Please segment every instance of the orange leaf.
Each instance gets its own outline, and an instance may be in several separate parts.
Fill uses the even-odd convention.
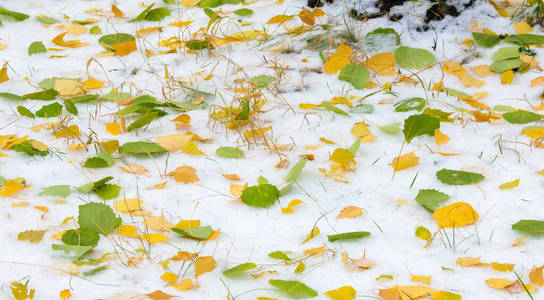
[[[374,55],[365,62],[365,66],[376,73],[381,75],[392,76],[396,75],[395,62],[395,57],[394,53],[390,52],[384,52],[382,53],[378,53]]]
[[[313,13],[309,10],[304,7],[301,10],[298,15],[302,22],[303,22],[311,26],[313,26],[315,22],[315,17]]]
[[[339,215],[338,214],[337,219],[346,218],[353,218],[362,215],[363,211],[360,207],[354,206],[345,206],[347,207],[343,208]]]
[[[415,152],[412,152],[405,154],[398,157],[394,158],[391,164],[390,164],[396,172],[397,171],[402,170],[410,167],[418,165],[419,161],[419,157],[418,157],[413,153]]]
[[[213,256],[205,256],[203,257],[198,257],[195,262],[194,269],[195,267],[195,276],[198,277],[203,274],[206,273],[213,271],[216,267],[217,264]]]
[[[112,4],[111,9],[112,13],[116,16],[115,17],[119,18],[123,18],[127,17],[125,15],[119,8]]]
[[[195,169],[189,166],[180,166],[173,171],[167,174],[170,176],[174,176],[174,179],[178,182],[186,183],[190,183],[199,181],[199,179],[195,173],[196,171]]]
[[[173,287],[179,291],[181,291],[190,290],[194,288],[194,285],[191,279],[184,279],[177,283],[171,283],[170,286]]]
[[[350,57],[353,51],[350,47],[342,43],[341,43],[337,50],[328,58],[324,66],[324,69],[327,74],[335,74],[343,68],[350,63]]]
[[[531,283],[532,283],[540,287],[542,287],[544,284],[544,278],[543,274],[544,264],[543,266],[534,268],[530,271],[529,276]]]
[[[281,24],[285,22],[294,18],[294,16],[282,15],[276,15],[267,21],[266,24],[272,24],[277,23]]]

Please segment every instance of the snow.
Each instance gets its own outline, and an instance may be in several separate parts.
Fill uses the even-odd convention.
[[[58,155],[31,157],[12,151],[2,151],[10,156],[0,158],[0,174],[6,178],[23,177],[31,187],[16,194],[16,198],[0,200],[1,296],[10,298],[9,282],[29,279],[29,286],[36,290],[36,299],[57,299],[60,291],[68,288],[75,299],[124,299],[158,290],[187,299],[226,299],[228,292],[237,299],[283,296],[269,289],[268,279],[300,280],[320,293],[318,299],[328,299],[323,293],[347,284],[356,288],[358,297],[377,297],[378,290],[396,285],[414,285],[409,274],[432,275],[432,288],[459,293],[465,299],[528,299],[525,293],[513,295],[487,287],[484,280],[495,277],[517,280],[513,272],[499,272],[489,268],[464,268],[454,265],[458,257],[480,257],[483,262],[512,263],[526,284],[530,269],[543,263],[544,240],[530,236],[518,248],[510,245],[522,235],[509,227],[520,219],[542,219],[543,179],[535,173],[544,168],[542,149],[527,146],[528,138],[519,134],[524,125],[477,123],[441,123],[441,130],[452,139],[448,144],[438,147],[430,136],[419,137],[403,147],[402,154],[414,151],[421,159],[418,166],[394,173],[389,163],[399,155],[403,134],[390,135],[371,124],[372,134],[378,136],[374,142],[362,145],[356,156],[357,166],[346,185],[323,176],[317,168],[328,168],[328,158],[336,147],[348,148],[355,140],[350,131],[354,123],[363,121],[381,126],[402,121],[415,112],[393,113],[393,104],[406,98],[430,96],[430,107],[452,112],[463,105],[457,99],[415,86],[396,84],[393,88],[398,97],[379,92],[363,101],[374,106],[374,113],[342,116],[325,111],[302,111],[298,103],[320,103],[340,95],[364,96],[375,90],[355,90],[336,76],[312,71],[323,67],[317,51],[303,49],[303,36],[285,40],[293,45],[295,52],[261,51],[266,45],[236,43],[212,51],[212,55],[222,54],[244,69],[244,75],[222,57],[210,57],[206,50],[197,55],[182,53],[144,57],[143,46],[156,50],[158,41],[180,34],[176,27],[165,26],[176,19],[196,21],[190,25],[192,33],[209,22],[201,8],[170,7],[173,15],[160,22],[127,23],[125,19],[91,16],[84,11],[97,7],[109,12],[112,1],[4,1],[3,6],[32,16],[21,23],[6,21],[0,28],[0,42],[9,46],[0,53],[9,64],[9,81],[1,84],[1,91],[20,94],[33,92],[39,80],[52,77],[93,77],[107,83],[104,94],[114,87],[135,94],[146,93],[161,99],[165,64],[174,77],[190,76],[201,70],[214,75],[210,81],[199,81],[195,87],[209,91],[218,90],[230,103],[236,79],[264,74],[274,75],[273,62],[287,68],[275,96],[268,91],[264,119],[273,129],[273,141],[279,145],[294,143],[285,153],[292,167],[302,154],[314,153],[315,160],[308,162],[296,186],[269,209],[257,209],[231,200],[237,198],[229,194],[229,183],[220,173],[235,173],[252,186],[260,175],[277,185],[282,182],[289,169],[275,168],[279,157],[261,146],[246,146],[236,133],[208,123],[208,109],[187,112],[192,118],[190,131],[214,142],[197,144],[208,156],[174,153],[149,159],[124,156],[109,169],[85,169],[80,164],[95,152],[66,150],[67,143],[47,130],[36,132],[29,129],[39,123],[57,121],[20,117],[15,108],[21,104],[0,99],[0,134],[29,135],[53,148]],[[68,275],[76,266],[62,259],[51,248],[53,234],[73,227],[74,223],[59,225],[66,217],[77,217],[78,205],[101,199],[73,191],[65,204],[53,204],[59,198],[37,196],[44,187],[59,184],[78,186],[112,175],[126,197],[143,199],[145,209],[155,215],[164,214],[174,225],[181,219],[197,219],[223,233],[215,240],[200,244],[168,232],[169,242],[152,245],[149,253],[136,267],[127,267],[113,254],[107,261],[108,269],[90,277]],[[408,13],[399,23],[380,18],[362,22],[347,20],[360,38],[377,27],[393,27],[400,35],[402,45],[429,49],[439,61],[468,61],[467,66],[489,64],[494,49],[466,50],[460,42],[470,37],[472,22],[499,33],[513,32],[510,20],[498,17],[492,6],[481,2],[458,17],[432,23],[433,31],[417,32],[428,3],[410,2],[403,7]],[[64,14],[72,19],[101,18],[97,24],[104,33],[133,32],[142,27],[163,26],[163,32],[151,34],[138,42],[139,50],[126,56],[89,59],[104,51],[97,41],[101,35],[68,35],[65,39],[78,39],[91,45],[57,53],[65,58],[47,58],[57,52],[28,56],[27,45],[39,39],[49,47],[57,47],[50,42],[62,30],[44,27],[33,17],[41,13],[62,20]],[[434,188],[452,196],[449,202],[466,201],[481,215],[476,225],[455,229],[456,248],[449,246],[443,233],[453,238],[451,228],[439,233],[428,248],[413,235],[417,226],[424,226],[433,232],[439,231],[432,216],[413,200],[419,189]],[[118,139],[120,144],[182,132],[169,121],[177,112],[152,122],[147,129],[113,136],[106,132],[103,124],[114,121],[115,102],[77,104],[80,113],[71,120],[87,133],[92,129],[101,140]],[[539,88],[529,88],[529,82],[542,72],[533,70],[516,76],[512,85],[501,85],[499,76],[486,77],[483,88],[465,88],[455,76],[444,75],[445,86],[472,94],[483,90],[490,94],[482,101],[490,107],[501,104],[531,110],[529,104],[538,105]],[[180,293],[159,278],[165,270],[157,263],[175,255],[179,250],[214,256],[218,268],[197,278],[198,288]],[[254,24],[241,28],[236,17],[222,29],[224,34],[261,27],[264,22],[277,14],[297,14],[307,1],[286,0],[280,5],[264,0],[247,5],[256,13],[243,19]],[[482,173],[486,178],[478,186],[447,186],[436,180],[435,172],[443,168],[460,169]],[[294,275],[296,264],[287,266],[268,256],[271,251],[292,251],[293,256],[301,256],[304,250],[325,245],[332,252],[306,260],[306,272]],[[269,266],[263,270],[276,270],[281,275],[241,279],[223,278],[221,271],[247,261]],[[170,180],[161,191],[152,187],[170,178],[159,175],[186,164],[196,168],[199,184],[183,184]],[[354,259],[365,255],[377,265],[363,272],[347,272],[340,259],[344,250]],[[324,5],[325,16],[318,21],[342,28],[345,5]],[[372,232],[371,237],[351,242],[329,243],[325,235],[359,230]],[[221,146],[240,146],[247,154],[245,159],[226,159],[215,156],[215,149]],[[17,241],[17,233],[32,229],[48,229],[41,243]],[[351,219],[334,219],[343,207],[353,205],[364,208],[363,216]],[[144,8],[135,1],[119,1],[116,5],[129,17],[135,16]],[[129,175],[118,168],[124,163],[139,163],[150,171],[145,175]],[[418,74],[426,84],[439,82],[443,75],[438,67]],[[96,258],[116,250],[103,236],[92,257]],[[280,208],[296,197],[304,202],[294,214],[284,215]],[[121,237],[121,246],[137,257],[138,240]],[[512,190],[498,190],[498,185],[520,177],[520,186]],[[337,145],[322,144],[317,150],[305,150],[304,145],[319,144],[320,136],[335,141]],[[316,222],[322,234],[301,245]],[[28,100],[22,104],[34,111],[47,102]],[[393,79],[389,76],[372,77],[380,86]],[[281,34],[283,26],[268,26],[268,34]],[[50,210],[45,216],[32,206],[47,206]],[[242,5],[223,5],[223,12],[238,9]],[[170,262],[173,272],[184,271],[177,262]],[[122,213],[123,224],[134,224],[130,216]],[[382,274],[395,276],[392,281],[375,279]],[[22,200],[31,203],[26,207],[10,206]],[[184,278],[195,279],[191,267]],[[455,156],[442,156],[436,152],[459,153]],[[408,205],[398,205],[399,198],[408,200]],[[83,266],[78,269],[85,272],[94,266]],[[544,51],[535,47],[539,58]],[[502,151],[496,144],[502,139]]]

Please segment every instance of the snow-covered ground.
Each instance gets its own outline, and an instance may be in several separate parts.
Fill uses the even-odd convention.
[[[531,81],[542,74],[536,67],[523,74],[516,72],[512,84],[502,84],[498,73],[479,79],[487,82],[481,87],[465,87],[457,77],[443,72],[440,62],[453,61],[467,67],[491,64],[493,53],[502,45],[487,49],[474,44],[471,50],[462,41],[472,38],[471,32],[487,29],[500,34],[515,32],[511,19],[499,17],[491,4],[480,2],[457,17],[431,23],[434,28],[425,32],[417,31],[428,4],[410,1],[401,10],[406,16],[398,23],[384,17],[361,22],[345,16],[351,4],[337,1],[321,8],[326,15],[315,18],[318,25],[299,35],[284,33],[303,24],[298,16],[306,0],[255,0],[240,4],[225,4],[211,9],[226,17],[212,25],[201,7],[157,1],[154,7],[166,6],[172,14],[159,21],[128,22],[153,1],[20,1],[2,1],[1,6],[31,16],[20,23],[5,18],[0,29],[0,43],[7,45],[0,53],[7,66],[8,81],[0,83],[0,91],[20,95],[40,91],[38,83],[47,78],[98,79],[104,86],[87,92],[102,96],[115,89],[135,97],[147,94],[160,101],[199,102],[200,96],[189,98],[177,82],[214,95],[204,96],[204,105],[189,111],[190,127],[169,121],[184,113],[167,107],[168,114],[139,129],[112,136],[104,124],[122,122],[115,112],[130,105],[108,101],[76,103],[79,115],[73,115],[64,108],[59,118],[21,117],[17,105],[35,112],[45,105],[64,99],[12,101],[0,97],[0,135],[27,136],[48,146],[50,155],[31,157],[12,149],[0,150],[0,175],[8,180],[22,176],[27,187],[12,195],[0,198],[0,293],[3,298],[12,298],[11,283],[20,282],[35,290],[34,299],[55,299],[67,288],[73,299],[143,299],[156,290],[185,299],[254,299],[258,297],[287,298],[269,283],[270,279],[301,281],[319,293],[318,298],[329,299],[324,293],[347,285],[356,289],[356,299],[377,298],[380,291],[396,286],[425,286],[462,295],[463,299],[530,299],[525,290],[489,288],[485,280],[498,277],[530,284],[529,272],[544,263],[543,238],[531,235],[516,246],[511,245],[524,234],[510,227],[521,219],[542,220],[544,176],[536,173],[544,168],[544,150],[520,132],[526,125],[511,124],[499,117],[488,122],[476,122],[470,112],[476,110],[458,98],[432,89],[435,83],[470,94],[488,92],[479,102],[491,108],[500,105],[531,111],[540,105],[541,86],[531,87]],[[370,75],[375,85],[361,90],[323,71],[323,61],[317,47],[308,47],[305,40],[315,36],[325,42],[321,52],[325,59],[335,51],[348,27],[356,39],[345,42],[356,52],[351,61],[374,55],[364,42],[364,35],[381,26],[395,29],[403,46],[424,48],[433,54],[439,63],[424,71],[399,69],[413,81],[398,82],[401,76]],[[110,254],[94,265],[72,262],[50,246],[61,243],[62,231],[77,228],[78,206],[94,201],[111,205],[124,198],[140,198],[144,212],[128,213],[116,210],[124,224],[168,236],[168,240],[153,244],[115,232],[101,239],[84,260]],[[206,140],[193,140],[204,156],[177,151],[150,157],[113,152],[114,164],[105,168],[84,168],[85,161],[101,152],[95,141],[118,140],[119,144],[137,141],[157,142],[157,137],[190,132]],[[439,146],[432,136],[422,135],[405,144],[403,132],[389,133],[378,127],[402,122],[419,111],[395,112],[395,103],[414,97],[425,98],[427,107],[453,113],[454,122],[441,122],[440,131],[451,139]],[[252,128],[228,129],[223,121],[213,119],[213,106],[238,106],[252,78],[266,74],[275,80],[266,88],[257,89],[264,104],[252,116],[255,126],[271,127],[264,138],[244,140],[243,133]],[[420,189],[436,189],[451,196],[445,205],[467,201],[479,215],[479,221],[466,227],[439,229],[433,215],[414,200]],[[303,155],[312,155],[291,189],[269,208],[252,207],[239,201],[232,184],[256,186],[260,175],[281,188],[288,172]],[[175,225],[181,220],[197,220],[221,233],[207,242],[183,238],[176,232],[147,229],[140,214],[162,217]],[[356,122],[365,122],[374,138],[364,138],[354,158],[353,170],[333,180],[318,169],[330,170],[330,156],[336,148],[348,148],[358,139],[350,131]],[[124,56],[108,55],[97,39],[106,34],[125,33],[136,35],[137,30],[158,26],[162,28],[136,38],[137,50]],[[182,46],[164,47],[169,38],[187,41],[200,27],[214,39],[253,29],[247,41],[221,40],[215,49],[189,50]],[[76,40],[90,45],[70,49],[51,42],[76,20],[94,19],[84,27],[99,26],[103,34],[67,34],[63,41]],[[118,198],[104,201],[75,188],[111,175],[111,183],[122,187]],[[438,180],[435,173],[443,168],[476,172],[486,177],[475,185],[447,185]],[[364,114],[344,104],[335,105],[350,115],[338,114],[319,107],[303,109],[298,104],[318,104],[342,96],[355,104],[372,104],[374,111]],[[195,277],[194,261],[171,260],[180,250],[214,258],[217,266],[210,272]],[[79,127],[81,138],[56,138],[54,127],[37,130],[36,125],[57,121]],[[515,263],[513,271],[501,272],[489,266],[463,267],[455,262],[461,257],[480,257],[480,263]],[[177,182],[169,173],[181,166],[193,166],[199,181],[190,183]],[[391,163],[396,156],[412,152],[420,159],[417,165],[394,172]],[[160,277],[168,271],[193,282],[194,288],[181,292]],[[238,279],[225,276],[221,272],[242,263],[255,263],[257,267]],[[362,239],[328,242],[327,235],[364,230],[372,234]],[[51,185],[72,185],[69,197],[38,195]],[[215,151],[221,146],[239,147],[245,153],[243,158],[220,158]],[[17,234],[29,230],[47,230],[39,242],[20,241]],[[366,256],[366,267],[354,270],[341,261],[344,251],[354,260]],[[345,206],[358,206],[364,213],[352,218],[336,218]],[[42,41],[48,52],[29,56],[27,48],[33,41]],[[135,162],[148,170],[141,175],[127,173],[119,168]],[[414,233],[422,225],[435,235],[428,245]],[[43,14],[60,21],[44,27],[35,17]],[[278,14],[295,16],[284,23],[265,23]],[[295,198],[302,201],[289,215],[281,211]],[[268,257],[272,251],[285,251],[291,261]],[[412,281],[411,275],[433,276],[429,284]],[[501,190],[498,185],[519,179],[519,187]],[[232,13],[241,8],[250,8],[254,14],[241,17]],[[113,3],[128,17],[119,19],[111,10]],[[316,225],[320,234],[302,243]],[[305,255],[306,250],[324,246],[321,253]],[[184,27],[168,25],[177,21],[195,21]],[[83,273],[101,266],[108,267],[90,276]],[[238,174],[240,181],[231,181],[221,174]],[[74,145],[90,141],[88,148],[73,150]],[[532,283],[534,300],[543,297]],[[543,53],[540,47],[533,47],[538,61]],[[294,273],[302,261],[306,270]],[[389,81],[391,93],[382,89]],[[127,126],[136,118],[126,117]]]

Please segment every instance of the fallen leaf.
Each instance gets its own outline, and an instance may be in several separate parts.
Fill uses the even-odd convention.
[[[173,171],[167,174],[170,176],[174,176],[174,178],[177,182],[188,183],[197,182],[200,180],[199,179],[195,173],[196,171],[195,169],[189,166],[180,166]]]
[[[431,285],[431,276],[425,275],[417,275],[411,274],[411,281],[416,282],[418,282]]]
[[[439,227],[444,228],[461,227],[472,224],[479,219],[478,213],[473,209],[471,205],[465,202],[457,202],[441,208],[435,211],[433,215]]]
[[[490,288],[497,289],[502,289],[507,287],[515,283],[516,282],[507,279],[501,278],[489,278],[491,279],[487,279],[485,282]]]
[[[335,74],[346,66],[350,63],[350,57],[353,51],[350,47],[342,43],[341,43],[337,49],[327,60],[324,66],[324,69],[327,74]]]
[[[202,257],[198,257],[195,262],[194,269],[195,267],[195,276],[198,277],[203,274],[209,272],[213,271],[216,267],[216,262],[213,256],[204,256]]]
[[[531,282],[532,283],[540,287],[542,287],[544,284],[544,275],[543,277],[544,264],[543,266],[532,268],[529,274],[529,278]]]
[[[364,64],[367,68],[378,74],[388,76],[392,76],[396,75],[395,62],[395,57],[394,53],[390,52],[384,52],[382,53],[378,53],[369,58]]]
[[[356,290],[353,287],[349,286],[343,286],[339,288],[338,289],[325,292],[325,295],[334,300],[350,300],[354,299],[356,294]]]
[[[406,154],[397,157],[396,156],[390,164],[396,172],[397,171],[402,170],[410,167],[418,165],[419,161],[419,157],[418,157],[413,153],[415,152],[411,152]]]
[[[363,211],[360,207],[354,206],[345,206],[337,217],[337,219],[348,218],[353,218],[362,215]]]

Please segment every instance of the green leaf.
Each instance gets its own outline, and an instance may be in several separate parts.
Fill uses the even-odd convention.
[[[287,255],[285,252],[281,251],[274,251],[268,254],[268,256],[272,258],[280,259],[285,260],[291,260]]]
[[[70,185],[53,185],[42,189],[42,190],[39,195],[42,196],[54,196],[64,198],[70,195]]]
[[[415,97],[413,98],[408,99],[398,102],[395,106],[395,111],[398,112],[404,112],[413,110],[422,111],[426,103],[425,99],[419,97]]]
[[[25,116],[34,119],[35,117],[34,112],[33,114],[30,110],[23,106],[17,106],[17,110],[21,116]]]
[[[108,200],[116,198],[119,195],[121,188],[120,186],[113,184],[105,184],[99,188],[95,189],[95,194],[99,197],[104,200]]]
[[[266,177],[261,176],[260,175],[257,179],[258,184],[267,184],[269,183],[268,179],[264,178]]]
[[[135,38],[133,35],[125,33],[117,33],[115,34],[110,34],[101,36],[98,41],[102,46],[104,48],[109,51],[112,50],[111,46],[118,44],[128,42],[135,40]]]
[[[505,113],[503,114],[503,118],[510,123],[515,124],[525,124],[538,121],[542,120],[540,115],[533,112],[522,110],[516,110],[516,111]]]
[[[25,99],[44,100],[51,100],[55,99],[57,94],[59,94],[53,88],[33,93],[26,94],[22,96]]]
[[[155,4],[155,2],[147,7],[139,14],[134,18],[128,21],[129,23],[133,22],[142,21],[144,20],[146,16]]]
[[[210,18],[210,22],[213,23],[219,19],[220,19],[220,16],[218,12],[216,12],[209,8],[204,8],[204,13]]]
[[[185,44],[189,50],[194,50],[192,51],[207,49],[214,49],[214,46],[207,40],[190,40],[185,42]]]
[[[388,124],[386,125],[378,127],[383,131],[390,134],[398,134],[396,133],[400,132],[400,125],[402,124],[397,122],[395,123]]]
[[[495,105],[493,108],[494,111],[501,112],[512,112],[516,110],[514,107],[505,105]]]
[[[56,19],[48,16],[42,15],[38,15],[40,16],[36,16],[36,19],[40,22],[44,24],[53,24],[58,23],[60,22]]]
[[[374,110],[374,106],[370,104],[358,104],[352,109],[353,111],[354,112],[366,114],[369,114],[373,112]]]
[[[279,191],[276,186],[269,184],[259,184],[259,185],[246,188],[242,193],[241,198],[244,203],[250,206],[266,208],[273,204],[278,200],[279,196]]]
[[[423,240],[429,240],[432,236],[431,232],[426,228],[423,226],[419,226],[416,228],[415,235],[415,236]]]
[[[417,48],[413,48],[402,46],[394,51],[396,63],[401,67],[408,69],[421,69],[430,66],[436,60],[432,53],[424,49]]]
[[[166,17],[170,15],[170,11],[168,8],[164,7],[159,7],[161,8],[156,8],[149,11],[148,12],[145,16],[144,19],[147,21],[159,21]]]
[[[284,293],[293,298],[312,298],[317,296],[318,294],[317,292],[303,283],[299,281],[272,280],[269,280],[269,284],[280,289]]]
[[[528,34],[515,34],[513,35],[509,35],[505,37],[504,41],[519,44],[523,46],[530,44],[540,44],[544,43],[544,35]]]
[[[92,269],[88,271],[83,272],[83,275],[86,276],[91,276],[103,271],[107,269],[108,267],[108,265],[103,265]]]
[[[515,58],[519,58],[521,53],[521,47],[517,46],[513,46],[511,47],[504,47],[499,49],[493,54],[492,59],[496,61],[498,61],[510,59]]]
[[[147,125],[151,122],[159,117],[157,112],[151,111],[146,113],[141,117],[133,122],[127,127],[127,131],[129,132]]]
[[[201,0],[199,4],[199,7],[203,8],[206,7],[210,7],[212,8],[217,7],[224,4],[222,0]]]
[[[454,113],[450,112],[445,112],[441,110],[437,109],[425,108],[425,111],[424,109],[423,114],[428,115],[432,117],[438,118],[440,121],[441,122],[446,122],[450,123],[454,122],[454,119],[448,117],[452,114]]]
[[[339,76],[339,80],[349,82],[355,89],[359,90],[363,89],[365,84],[368,80],[370,78],[370,74],[368,70],[362,65],[358,64],[348,64],[340,71]]]
[[[28,140],[23,143],[13,146],[15,147],[11,148],[17,152],[21,152],[26,154],[29,156],[33,156],[37,155],[41,156],[45,156],[49,154],[49,150],[44,151],[40,151],[32,147],[32,141],[34,140]]]
[[[36,111],[35,115],[39,117],[46,118],[56,117],[60,115],[62,112],[62,105],[58,103],[53,103],[51,104],[45,105],[41,107],[38,111]]]
[[[348,116],[348,113],[341,109],[336,107],[329,102],[323,101],[319,106],[324,108],[329,111],[331,111],[335,113]]]
[[[69,101],[73,103],[78,103],[91,101],[98,100],[98,95],[91,95],[93,94],[89,95],[78,96],[66,99],[66,101]]]
[[[415,201],[421,205],[428,211],[432,213],[437,209],[441,207],[443,203],[444,203],[451,197],[446,194],[433,189],[420,189],[415,199]]]
[[[249,100],[250,99],[244,98],[241,102],[241,112],[236,116],[235,120],[248,120],[250,115]]]
[[[518,58],[513,58],[511,59],[504,60],[498,61],[494,61],[490,66],[490,70],[493,72],[498,73],[502,73],[505,71],[512,69],[518,68],[522,66],[522,61]]]
[[[78,115],[78,111],[77,108],[72,101],[68,100],[65,100],[63,101],[65,109],[69,112],[74,115]]]
[[[93,246],[81,246],[71,245],[53,244],[51,249],[56,250],[63,251],[67,256],[70,260],[74,261],[79,259],[95,247]]]
[[[346,240],[357,239],[370,236],[371,234],[370,232],[364,231],[359,231],[355,232],[350,232],[332,235],[327,235],[329,242],[334,242],[338,240]]]
[[[85,168],[101,168],[108,167],[112,165],[114,160],[110,153],[106,151],[103,151],[98,155],[94,157],[87,159],[84,165]]]
[[[512,229],[528,233],[537,235],[542,234],[544,234],[544,221],[538,220],[521,220],[516,223],[512,225]]]
[[[111,176],[107,176],[95,182],[93,182],[77,187],[78,190],[84,193],[89,193],[98,189],[102,187],[108,182],[114,178]]]
[[[101,34],[103,33],[101,29],[98,25],[94,25],[96,26],[92,26],[89,30],[89,34]]]
[[[27,241],[33,243],[37,243],[41,241],[44,235],[47,230],[28,230],[18,234],[17,239],[17,240],[22,241]]]
[[[302,171],[305,166],[307,162],[307,159],[305,158],[301,158],[290,170],[285,178],[285,182],[288,182],[296,180]]]
[[[216,154],[220,157],[225,158],[243,158],[244,156],[244,152],[238,148],[225,146],[223,147],[221,147],[216,150]]]
[[[239,276],[246,272],[246,271],[251,270],[257,268],[257,265],[253,263],[244,263],[231,268],[224,271],[222,275],[229,277],[234,277]]]
[[[113,210],[108,206],[102,203],[96,203],[92,202],[79,206],[79,210],[78,223],[81,228],[87,228],[97,233],[107,236],[113,232],[117,228],[121,225],[121,218],[116,216]]]
[[[28,48],[28,54],[30,55],[42,53],[46,53],[47,51],[46,47],[44,45],[41,41],[35,41],[30,44]]]
[[[294,272],[296,274],[302,273],[306,268],[306,267],[301,260],[295,269]]]
[[[128,99],[132,97],[133,96],[129,93],[123,92],[116,92],[112,91],[107,94],[103,96],[102,95],[102,100],[106,101],[117,102],[119,101]]]
[[[119,149],[119,153],[136,154],[145,154],[162,153],[166,152],[166,150],[160,146],[156,144],[151,142],[146,142],[141,141],[137,142],[129,142],[122,145]]]
[[[442,87],[442,91],[446,93],[447,95],[457,97],[470,97],[470,95],[462,91],[456,90],[457,89],[448,88],[444,87],[443,89]]]
[[[181,229],[175,227],[170,229],[174,232],[197,239],[204,239],[209,238],[213,231],[212,227],[208,225],[209,226],[202,226],[193,228]]]
[[[472,35],[475,41],[483,47],[488,48],[490,48],[494,46],[500,42],[500,38],[498,35],[492,34],[488,34],[476,32],[472,32]]]
[[[253,14],[254,13],[253,10],[247,8],[243,8],[241,9],[235,10],[234,13],[239,16],[248,16]]]
[[[372,51],[377,52],[391,51],[397,48],[400,44],[400,38],[397,32],[392,28],[378,28],[370,32],[366,35],[365,38],[366,43]]]
[[[24,98],[18,95],[10,93],[5,92],[1,92],[0,94],[0,98],[2,98],[13,101],[21,102],[25,100]]]
[[[359,148],[360,148],[361,140],[360,138],[357,138],[354,142],[347,150],[354,156],[355,156]]]
[[[437,178],[443,183],[451,185],[465,185],[469,184],[476,183],[484,179],[484,176],[478,173],[469,172],[457,170],[446,169],[444,168],[436,173]]]
[[[96,246],[100,238],[97,232],[89,228],[81,228],[77,229],[67,230],[62,236],[62,240],[66,245],[79,246]]]
[[[6,16],[10,17],[16,21],[22,21],[30,17],[27,15],[23,13],[18,12],[9,10],[5,8],[0,6],[0,15]]]
[[[275,79],[274,77],[266,75],[260,75],[252,78],[252,81],[257,88],[265,88],[269,86]]]
[[[440,129],[440,120],[434,117],[428,115],[422,114],[417,115],[413,115],[408,118],[404,121],[404,126],[403,131],[406,141],[409,142],[415,137],[427,134],[427,135],[434,136],[435,129]]]

